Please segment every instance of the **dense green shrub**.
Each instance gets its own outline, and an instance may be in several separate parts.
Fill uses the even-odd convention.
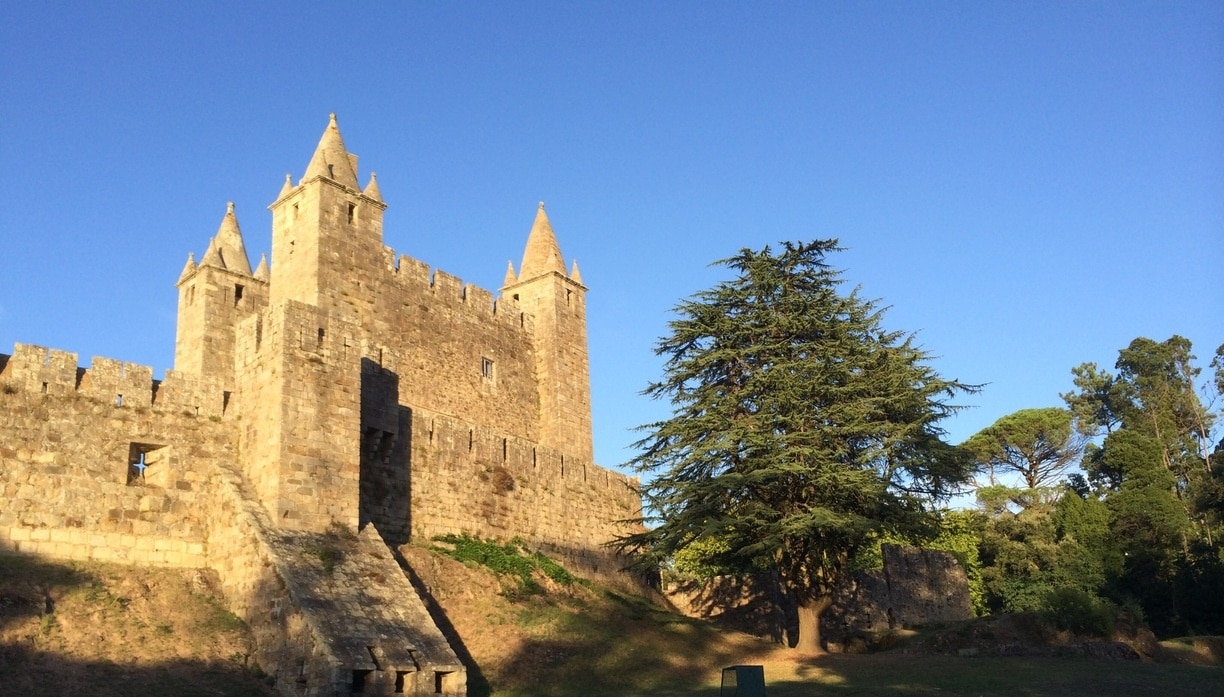
[[[1059,628],[1071,631],[1077,634],[1104,637],[1110,636],[1114,632],[1115,610],[1109,602],[1077,588],[1064,587],[1050,591],[1046,597],[1046,613],[1050,620]]]

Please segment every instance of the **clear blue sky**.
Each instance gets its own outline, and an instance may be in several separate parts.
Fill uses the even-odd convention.
[[[587,286],[597,460],[612,467],[630,458],[631,427],[667,413],[637,393],[660,372],[652,350],[678,300],[723,278],[708,262],[778,240],[837,237],[849,250],[831,259],[862,292],[891,304],[886,326],[916,332],[943,375],[987,386],[948,427],[955,442],[1019,408],[1058,405],[1073,366],[1089,360],[1112,367],[1117,351],[1138,336],[1187,335],[1205,365],[1224,336],[1224,4],[1218,2],[700,2],[192,3],[0,2],[0,162],[0,353],[20,341],[152,365],[158,374],[172,366],[177,277],[190,250],[199,258],[232,199],[253,261],[270,246],[269,205],[289,171],[300,178],[332,111],[365,176],[375,170],[387,202],[386,244],[478,285],[496,290],[510,258],[518,264],[538,200],[544,200],[567,260],[578,259]]]

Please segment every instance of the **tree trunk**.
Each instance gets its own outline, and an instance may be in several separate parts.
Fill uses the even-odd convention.
[[[798,640],[793,647],[796,651],[806,654],[823,654],[824,650],[821,644],[819,624],[820,617],[832,602],[831,596],[825,595],[810,597],[800,596],[796,598],[798,622]]]

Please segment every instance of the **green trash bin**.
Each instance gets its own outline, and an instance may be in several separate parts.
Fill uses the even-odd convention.
[[[765,697],[765,687],[763,665],[739,665],[724,668],[722,674],[720,697]]]

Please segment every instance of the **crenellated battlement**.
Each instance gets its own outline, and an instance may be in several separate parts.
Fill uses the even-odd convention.
[[[483,322],[496,322],[504,326],[519,327],[531,334],[533,327],[532,320],[512,297],[498,296],[493,292],[471,283],[465,284],[462,279],[441,269],[432,268],[426,263],[405,255],[400,255],[396,264],[390,268],[395,285],[404,291],[418,296],[429,295],[440,301],[459,307],[468,308],[476,319]],[[393,258],[395,251],[387,248]]]
[[[90,368],[79,367],[76,353],[36,345],[17,343],[11,356],[0,356],[0,385],[33,394],[80,397],[129,409],[151,408],[158,411],[180,411],[193,416],[220,417],[225,413],[229,396],[217,380],[204,376],[191,375],[172,370],[167,372],[165,380],[154,380],[152,367],[101,357],[93,357]]]
[[[421,429],[426,436],[423,448],[471,459],[474,463],[484,466],[503,466],[523,481],[537,481],[544,484],[566,482],[598,488],[621,489],[639,486],[639,479],[616,472],[545,446],[489,428],[481,427],[448,415],[418,410],[414,411],[414,429]]]

